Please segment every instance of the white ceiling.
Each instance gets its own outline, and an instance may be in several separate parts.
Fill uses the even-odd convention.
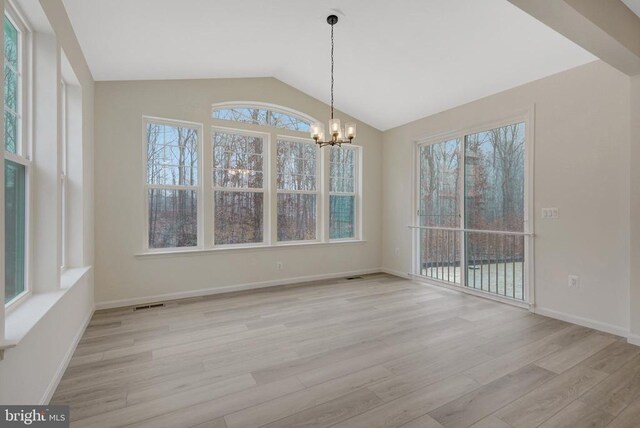
[[[596,58],[505,0],[329,0],[63,0],[95,80],[169,79],[272,76],[324,102],[329,102],[329,27],[325,19],[332,8],[344,12],[335,28],[336,46],[336,107],[381,130],[385,130],[440,111],[592,61]]]
[[[640,17],[640,0],[623,0],[623,1],[634,13]]]

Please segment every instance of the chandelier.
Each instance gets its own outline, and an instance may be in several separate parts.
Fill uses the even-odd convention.
[[[330,119],[328,123],[329,132],[327,141],[325,141],[325,129],[323,124],[318,122],[311,125],[310,132],[311,136],[320,147],[340,145],[344,143],[351,143],[356,135],[356,124],[352,122],[346,123],[342,129],[340,119],[334,117],[334,26],[338,21],[338,17],[334,15],[327,16],[327,22],[331,27],[331,96]]]

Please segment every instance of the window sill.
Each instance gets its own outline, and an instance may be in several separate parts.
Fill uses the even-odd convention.
[[[54,291],[41,293],[33,293],[23,302],[17,307],[7,314],[5,320],[5,340],[3,344],[0,344],[0,349],[13,347],[19,344],[47,313],[74,285],[78,283],[91,268],[91,266],[66,270],[61,277],[62,288]]]
[[[224,247],[201,249],[192,249],[180,250],[176,249],[159,251],[152,251],[135,254],[135,258],[147,258],[175,256],[203,255],[217,253],[242,252],[247,252],[271,250],[290,248],[309,247],[326,247],[339,246],[353,244],[362,244],[367,242],[366,240],[350,239],[348,240],[340,240],[325,242],[307,242],[285,243],[280,243],[273,245],[259,245],[228,247]]]
[[[83,278],[85,274],[89,271],[91,267],[75,268],[68,268],[63,271],[61,275],[60,288],[62,289],[66,289],[70,288],[74,285],[81,279]]]

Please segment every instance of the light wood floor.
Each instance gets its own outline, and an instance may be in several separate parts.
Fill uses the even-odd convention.
[[[617,337],[537,315],[510,306],[381,274],[358,280],[325,281],[305,285],[169,302],[166,307],[133,312],[132,308],[97,312],[89,325],[51,403],[71,405],[72,426],[207,427],[408,427],[627,427],[640,427],[640,350]]]

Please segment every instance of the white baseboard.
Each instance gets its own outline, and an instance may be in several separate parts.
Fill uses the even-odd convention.
[[[550,309],[538,306],[534,306],[532,312],[541,315],[557,319],[608,333],[623,337],[627,337],[629,341],[630,339],[628,331],[623,327],[601,322],[587,318],[581,317]],[[638,338],[640,343],[640,335]]]
[[[283,279],[242,284],[220,287],[148,296],[101,302],[96,303],[95,308],[97,310],[117,308],[179,299],[196,297],[226,293],[272,287],[321,280],[341,278],[351,276],[369,274],[383,272],[380,268],[368,269],[345,272],[298,277]]]
[[[49,385],[45,391],[40,402],[41,405],[48,405],[60,381],[68,366],[80,340],[82,337],[93,315],[94,311],[92,309],[82,324],[81,328],[77,332],[72,342]]]
[[[380,271],[385,273],[403,278],[407,279],[411,279],[410,275],[409,273],[405,273],[400,271],[388,268],[380,268]]]
[[[627,336],[627,341],[628,343],[633,345],[640,346],[640,335],[629,333]]]

